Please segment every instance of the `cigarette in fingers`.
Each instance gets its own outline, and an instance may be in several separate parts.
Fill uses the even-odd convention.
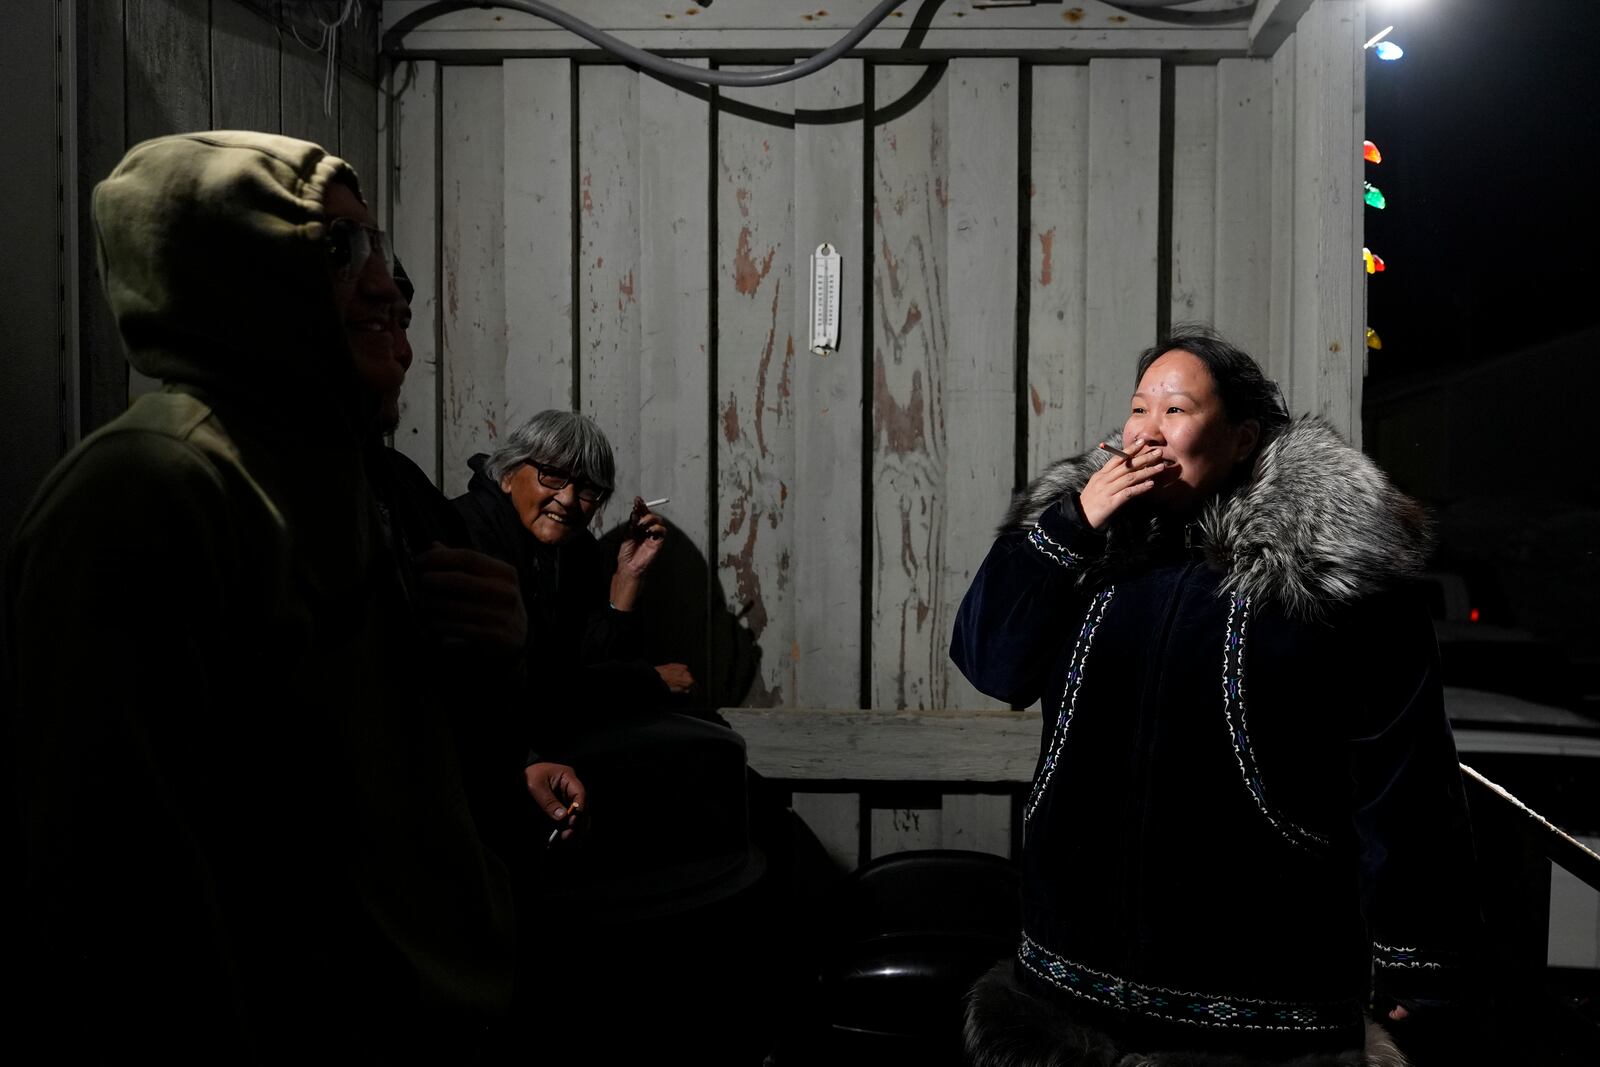
[[[645,501],[643,506],[648,510],[665,504],[670,502],[670,497],[664,497],[658,499]]]
[[[1133,457],[1128,453],[1105,442],[1102,442],[1097,446],[1101,449],[1130,461]]]
[[[577,811],[580,805],[575,802],[567,806],[567,810],[560,820],[558,824],[551,832],[547,839],[547,847],[553,846],[567,826],[567,821],[570,816]]]

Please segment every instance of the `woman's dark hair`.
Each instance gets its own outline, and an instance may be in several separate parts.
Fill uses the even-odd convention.
[[[1211,327],[1199,324],[1181,324],[1140,355],[1135,379],[1136,387],[1151,365],[1166,352],[1180,350],[1192,354],[1204,364],[1210,374],[1228,420],[1236,424],[1252,418],[1259,422],[1262,442],[1270,439],[1291,421],[1276,383],[1267,378],[1253,358],[1224,339]]]

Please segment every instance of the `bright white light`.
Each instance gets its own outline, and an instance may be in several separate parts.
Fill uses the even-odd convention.
[[[1385,38],[1394,30],[1395,26],[1391,25],[1386,27],[1367,41],[1363,47],[1366,49],[1372,48]]]
[[[1397,60],[1403,57],[1404,51],[1400,46],[1392,42],[1384,41],[1376,46],[1375,53],[1380,60],[1391,61]]]

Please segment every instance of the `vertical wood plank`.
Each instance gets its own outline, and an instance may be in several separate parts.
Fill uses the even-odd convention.
[[[1341,115],[1337,110],[1329,137],[1330,167],[1335,174],[1343,175],[1347,183],[1343,199],[1336,198],[1331,230],[1333,240],[1343,242],[1347,265],[1348,301],[1335,306],[1327,327],[1331,334],[1343,327],[1344,356],[1324,359],[1324,375],[1332,392],[1348,388],[1348,399],[1342,402],[1344,421],[1340,427],[1349,444],[1358,449],[1362,447],[1362,402],[1367,363],[1365,340],[1367,283],[1360,251],[1364,243],[1364,163],[1360,146],[1365,134],[1365,8],[1363,3],[1346,0],[1337,7],[1333,49],[1336,62],[1342,59],[1341,88],[1347,85],[1348,110]],[[1342,144],[1349,148],[1342,169],[1337,149]]]
[[[1356,121],[1362,110],[1356,98],[1360,85],[1360,4],[1344,0],[1320,0],[1302,18],[1297,34],[1295,173],[1296,184],[1294,342],[1296,398],[1300,406],[1317,412],[1352,439],[1359,433],[1359,378],[1362,350],[1358,345],[1363,276],[1359,258],[1361,167],[1358,147],[1363,135]]]
[[[508,433],[540,410],[573,408],[572,213],[573,209],[571,60],[563,59],[507,59],[504,64],[505,221],[506,361],[506,429]]]
[[[174,133],[208,129],[211,109],[209,0],[170,0],[165,3],[126,4],[126,34],[127,138],[130,145],[146,139]]]
[[[871,810],[870,841],[870,856],[863,859],[873,859],[896,852],[943,847],[943,813],[941,808],[875,808]]]
[[[794,517],[794,557],[791,578],[804,593],[795,604],[795,702],[804,707],[847,708],[859,705],[862,580],[862,370],[865,350],[862,275],[869,261],[864,222],[864,121],[837,122],[833,115],[865,105],[863,61],[847,59],[832,65],[829,78],[804,78],[796,84],[795,215],[793,329],[797,350],[794,374],[796,495],[803,504]],[[832,243],[842,256],[839,350],[825,356],[808,351],[812,301],[809,283],[810,256],[822,242]]]
[[[949,130],[948,227],[948,343],[944,393],[946,461],[943,509],[945,527],[929,652],[939,684],[934,692],[941,707],[998,708],[1006,706],[978,692],[950,662],[948,652],[955,611],[993,539],[995,522],[1004,514],[1015,476],[1017,233],[1019,63],[1013,58],[959,58],[951,60],[946,76]]]
[[[640,320],[637,296],[639,273],[639,189],[638,128],[640,75],[623,66],[584,66],[579,69],[578,139],[579,164],[578,345],[579,406],[607,433],[616,460],[618,509],[626,509],[640,489],[638,417]],[[621,513],[607,517],[608,523],[622,520]]]
[[[76,323],[69,317],[71,294],[63,272],[76,250],[71,243],[70,223],[60,209],[73,195],[64,188],[70,173],[58,104],[73,91],[63,83],[70,68],[57,60],[60,11],[55,4],[35,2],[9,7],[0,39],[0,98],[7,100],[6,139],[0,151],[0,196],[7,207],[0,217],[0,247],[7,251],[0,263],[0,287],[6,294],[7,357],[0,369],[0,425],[5,426],[5,463],[0,468],[0,552],[9,544],[17,523],[42,480],[75,439],[72,383],[76,370],[65,362],[75,346],[64,339]]]
[[[377,133],[378,93],[376,87],[364,78],[347,70],[340,70],[339,140],[338,154],[353,166],[359,176],[364,196],[370,205],[376,202],[378,176]]]
[[[395,446],[428,473],[436,485],[442,485],[439,449],[439,339],[441,326],[439,299],[438,137],[439,67],[434,61],[410,61],[392,73],[394,100],[391,131],[393,164],[390,228],[395,248],[415,288],[409,337],[414,357],[400,394],[400,422],[394,436]]]
[[[1217,239],[1216,198],[1218,143],[1217,69],[1207,66],[1177,66],[1174,71],[1173,156],[1171,202],[1170,322],[1211,322],[1214,317],[1215,260]]]
[[[711,449],[709,348],[711,335],[709,298],[711,251],[707,196],[711,181],[710,104],[704,99],[653,80],[642,83],[639,102],[640,230],[638,293],[640,330],[638,431],[640,492],[647,500],[666,496],[671,501],[659,509],[682,537],[668,544],[668,553],[652,572],[647,604],[665,605],[664,611],[648,611],[651,647],[661,660],[683,662],[706,684],[709,568],[714,549],[709,491]]]
[[[947,140],[947,79],[943,78],[918,102],[907,99],[926,69],[912,66],[882,66],[875,68],[872,208],[875,231],[873,267],[872,516],[872,706],[882,708],[931,708],[939,705],[937,682],[943,672],[948,650],[935,650],[933,609],[939,593],[939,564],[943,546],[944,430],[943,391],[946,347]]]
[[[941,829],[941,847],[977,851],[1010,858],[1011,844],[1011,799],[1009,794],[962,794],[945,794],[942,806]]]
[[[276,132],[278,128],[279,62],[278,31],[266,17],[233,0],[223,0],[212,5],[210,54],[212,95],[209,125],[213,128]]]
[[[95,231],[90,214],[93,185],[106,178],[125,152],[124,31],[121,5],[76,4],[78,85],[75,99],[78,148],[78,275],[81,330],[79,339],[80,379],[80,430],[85,436],[122,412],[128,403],[130,371],[118,330],[106,300],[98,266]]]
[[[502,259],[504,235],[503,156],[503,88],[499,66],[446,66],[442,73],[442,182],[443,350],[441,354],[441,428],[442,487],[449,497],[463,493],[471,472],[466,465],[470,455],[493,447],[505,409],[505,321]]]
[[[1217,67],[1218,148],[1216,166],[1216,246],[1214,322],[1217,328],[1267,368],[1271,353],[1269,317],[1270,295],[1272,175],[1272,71],[1269,59],[1223,59]]]
[[[1126,399],[1132,388],[1137,353],[1154,341],[1156,315],[1159,194],[1160,116],[1160,60],[1150,59],[1095,59],[1090,62],[1091,97],[1087,245],[1086,324],[1085,427],[1091,439],[1121,426],[1126,417]]]
[[[796,793],[792,797],[792,808],[816,836],[831,860],[843,871],[853,871],[861,863],[860,850],[860,796],[855,793]]]
[[[1298,389],[1294,379],[1295,207],[1295,145],[1297,37],[1292,34],[1272,57],[1271,176],[1269,303],[1269,349],[1265,366],[1279,385],[1292,415],[1306,410],[1299,403]]]
[[[793,287],[795,282],[794,203],[795,183],[794,84],[724,92],[728,101],[776,113],[775,117],[726,107],[719,113],[716,175],[718,352],[717,375],[717,574],[726,603],[742,620],[756,644],[755,678],[742,702],[749,706],[793,705],[796,691],[794,589],[791,580],[795,534],[789,499],[795,475]]]
[[[1295,109],[1292,134],[1294,141],[1294,243],[1292,253],[1292,328],[1290,353],[1293,367],[1294,411],[1315,411],[1319,409],[1318,380],[1320,333],[1318,326],[1318,290],[1324,279],[1319,272],[1320,216],[1320,193],[1328,178],[1319,172],[1320,150],[1318,131],[1321,86],[1325,64],[1322,27],[1327,8],[1316,3],[1301,20],[1296,32]]]
[[[211,105],[209,0],[174,0],[168,3],[126,5],[125,43],[126,133],[128,145],[167,134],[207,129],[210,125]],[[129,367],[127,400],[160,389],[160,382]]]
[[[313,10],[303,5],[287,4],[284,8],[284,16],[300,33],[286,32],[280,33],[280,106],[279,129],[283,134],[318,144],[331,152],[337,152],[339,141],[339,94],[335,91],[331,113],[325,106],[327,54],[315,50],[321,32]]]
[[[1030,478],[1054,461],[1082,450],[1087,445],[1084,415],[1085,308],[1090,84],[1088,65],[1033,67],[1032,165],[1028,381],[1028,471]]]

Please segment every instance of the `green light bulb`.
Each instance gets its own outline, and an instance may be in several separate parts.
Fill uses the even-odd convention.
[[[1364,182],[1365,191],[1364,200],[1367,205],[1377,209],[1384,209],[1386,205],[1386,200],[1380,189],[1369,182]]]

